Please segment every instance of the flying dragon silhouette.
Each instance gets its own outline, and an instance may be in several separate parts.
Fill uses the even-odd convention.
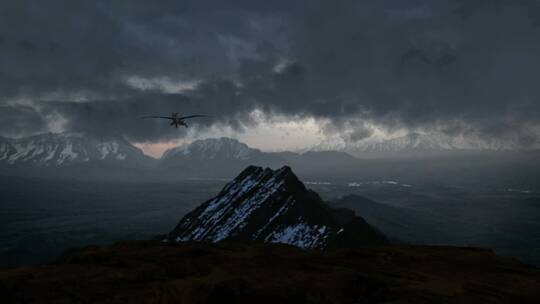
[[[188,127],[188,124],[184,120],[199,117],[211,117],[208,115],[195,115],[183,116],[179,117],[177,112],[172,112],[171,116],[143,116],[140,118],[144,119],[151,118],[155,118],[166,119],[171,120],[170,125],[172,126],[174,125],[177,129],[179,125],[180,126]]]

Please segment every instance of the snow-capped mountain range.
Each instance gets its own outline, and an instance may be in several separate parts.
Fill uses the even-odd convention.
[[[262,153],[260,150],[248,147],[247,145],[234,139],[222,137],[223,138],[212,138],[195,141],[192,143],[166,150],[161,158],[163,160],[169,160],[180,157],[183,158],[192,158],[208,160],[221,159],[234,159],[242,161],[247,161],[257,156]]]
[[[232,177],[250,164],[275,168],[287,164],[286,160],[280,156],[272,153],[266,153],[254,148],[249,147],[245,144],[230,138],[209,138],[211,139],[198,140],[188,144],[179,147],[173,148],[165,152],[159,162],[159,166],[164,175],[176,175],[181,174],[202,177]]]
[[[263,152],[231,138],[215,138],[200,140],[168,150],[161,159],[154,159],[144,155],[142,151],[121,137],[99,137],[73,133],[61,133],[59,134],[45,134],[16,139],[0,138],[0,174],[12,176],[54,176],[77,177],[93,179],[97,178],[160,179],[172,180],[190,178],[231,178],[250,165],[269,167],[275,169],[287,165],[293,167],[297,173],[306,178],[326,179],[331,175],[341,178],[345,176],[356,179],[360,176],[368,178],[382,178],[391,174],[395,174],[394,178],[407,179],[403,173],[421,170],[423,164],[408,161],[421,158],[427,154],[417,152],[426,151],[438,156],[451,157],[458,156],[457,161],[467,167],[464,155],[471,155],[477,164],[484,159],[477,159],[477,151],[463,153],[454,146],[445,144],[420,135],[414,135],[365,146],[338,145],[330,146],[320,146],[315,149],[302,153],[286,152]],[[515,156],[497,152],[498,154],[485,154],[501,158],[501,162],[508,162],[508,159],[519,161],[522,154]],[[390,166],[383,161],[387,158],[399,158],[403,155],[406,156],[401,163],[402,167]],[[380,158],[380,163],[367,161],[352,156],[351,153],[361,157]],[[454,165],[445,169],[454,170]],[[532,162],[536,154],[531,154]],[[453,151],[459,151],[454,156]]]
[[[159,161],[161,168],[181,168],[185,169],[194,168],[200,170],[205,168],[234,167],[237,172],[246,166],[252,164],[263,166],[275,167],[293,163],[314,161],[313,157],[320,159],[316,162],[338,159],[342,162],[352,161],[351,155],[319,154],[328,151],[333,151],[349,153],[355,155],[362,155],[370,153],[384,153],[428,151],[477,150],[504,150],[510,148],[497,142],[480,144],[462,139],[414,133],[405,136],[378,142],[366,140],[355,143],[347,142],[341,138],[331,138],[322,142],[305,153],[294,153],[290,152],[274,153],[263,152],[231,138],[212,138],[200,140],[167,150]],[[142,151],[121,137],[115,137],[99,138],[76,133],[48,133],[22,138],[0,138],[0,165],[20,165],[63,166],[80,163],[87,163],[107,161],[121,163],[137,162],[142,163],[147,163],[153,160],[145,156]]]
[[[304,154],[299,154],[290,152],[278,153],[270,153],[261,151],[231,138],[214,138],[198,140],[191,143],[170,149],[158,160],[148,157],[139,149],[121,137],[98,137],[75,133],[49,133],[22,138],[0,138],[0,167],[4,168],[2,172],[12,175],[43,175],[52,170],[26,170],[26,168],[49,168],[56,172],[64,174],[90,175],[88,169],[93,169],[93,176],[98,177],[101,170],[121,172],[117,168],[136,168],[145,174],[130,174],[134,177],[139,176],[150,176],[167,179],[196,177],[229,178],[234,176],[249,165],[255,165],[276,168],[286,165],[293,165],[298,168],[305,167],[311,168],[316,164],[324,164],[330,166],[334,164],[345,164],[355,159],[351,156],[338,152],[308,152]],[[84,167],[84,170],[70,170]],[[65,168],[71,171],[61,170],[55,170]],[[109,171],[106,176],[111,176]]]
[[[405,136],[379,141],[369,139],[356,142],[348,142],[344,139],[340,137],[336,137],[330,138],[313,147],[311,151],[341,151],[350,153],[355,155],[367,153],[384,153],[401,152],[424,151],[437,151],[468,150],[495,151],[516,149],[519,145],[506,142],[496,141],[489,141],[460,137],[453,137],[440,134],[436,135],[416,133],[410,133]]]
[[[343,246],[360,246],[386,243],[386,238],[370,226],[361,218],[355,216],[353,210],[333,209],[326,205],[316,193],[305,188],[303,184],[287,166],[274,170],[250,166],[224,187],[220,193],[185,216],[179,223],[174,230],[169,233],[166,240],[174,242],[191,241],[218,242],[226,240],[243,241],[251,241],[288,244],[304,248],[319,249]]]
[[[75,164],[107,161],[120,163],[139,162],[143,162],[148,159],[140,150],[132,145],[127,141],[119,137],[101,138],[90,137],[76,133],[49,133],[17,139],[7,138],[0,138],[0,163],[7,165],[32,165],[53,167],[66,166]]]

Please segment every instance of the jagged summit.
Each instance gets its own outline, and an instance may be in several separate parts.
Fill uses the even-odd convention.
[[[326,248],[340,246],[358,246],[376,244],[386,242],[384,237],[351,211],[343,217],[343,210],[335,210],[326,205],[316,193],[306,188],[288,166],[275,170],[253,166],[249,166],[232,181],[226,185],[218,195],[206,202],[184,217],[173,231],[166,237],[170,241],[193,241],[216,242],[227,240],[284,243],[304,248]]]

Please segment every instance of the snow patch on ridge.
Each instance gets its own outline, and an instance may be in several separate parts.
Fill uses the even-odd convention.
[[[217,242],[231,236],[235,230],[242,228],[245,224],[247,219],[252,213],[263,205],[274,194],[282,190],[284,181],[277,181],[275,175],[270,178],[261,184],[262,180],[268,177],[271,171],[261,171],[245,177],[240,181],[235,181],[227,185],[224,190],[225,195],[214,198],[202,212],[198,216],[199,226],[186,235],[179,238],[183,241],[189,240],[200,241],[205,240]],[[233,206],[232,203],[240,200],[249,193],[251,194],[237,206]],[[189,227],[191,221],[185,221],[182,225],[183,229]]]
[[[105,159],[109,154],[117,154],[118,152],[119,146],[117,142],[105,142],[103,143],[99,143],[98,142],[97,147],[100,153],[100,157],[101,159]]]
[[[304,222],[300,222],[294,225],[287,226],[273,232],[265,238],[265,242],[290,244],[302,248],[315,248],[324,247],[326,240],[330,233],[330,228],[323,225],[310,225]]]
[[[57,159],[57,164],[61,164],[66,160],[72,160],[76,158],[77,158],[78,154],[74,152],[73,151],[73,146],[70,142],[69,144],[67,144],[60,154],[58,160]]]

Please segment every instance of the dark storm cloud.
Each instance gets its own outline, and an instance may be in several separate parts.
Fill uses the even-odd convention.
[[[34,133],[44,129],[46,127],[46,123],[42,116],[32,107],[20,105],[21,106],[0,106],[0,136],[15,137],[22,135]]]
[[[208,113],[217,116],[213,120],[199,122],[203,126],[219,122],[237,127],[250,122],[248,113],[257,108],[269,113],[300,115],[331,119],[338,127],[352,119],[363,119],[391,128],[428,129],[435,128],[449,134],[471,133],[492,138],[518,136],[526,144],[535,141],[537,136],[530,128],[540,124],[539,88],[536,83],[540,69],[540,6],[537,1],[504,1],[416,0],[342,1],[100,1],[85,2],[63,1],[14,1],[0,4],[0,103],[6,103],[21,98],[30,99],[43,116],[56,111],[68,120],[66,127],[71,130],[104,133],[114,130],[135,140],[157,140],[179,135],[156,122],[141,122],[136,119],[139,115],[168,113],[172,111]],[[199,81],[193,90],[170,92],[154,87],[136,87],[127,80],[134,76],[144,80],[166,79],[173,83]],[[361,126],[350,140],[357,140],[371,134]],[[73,102],[70,96],[82,96],[83,101]]]
[[[349,140],[352,142],[357,142],[366,138],[369,138],[373,133],[374,132],[370,129],[364,127],[360,127],[360,128],[353,129],[355,130],[349,135]]]

